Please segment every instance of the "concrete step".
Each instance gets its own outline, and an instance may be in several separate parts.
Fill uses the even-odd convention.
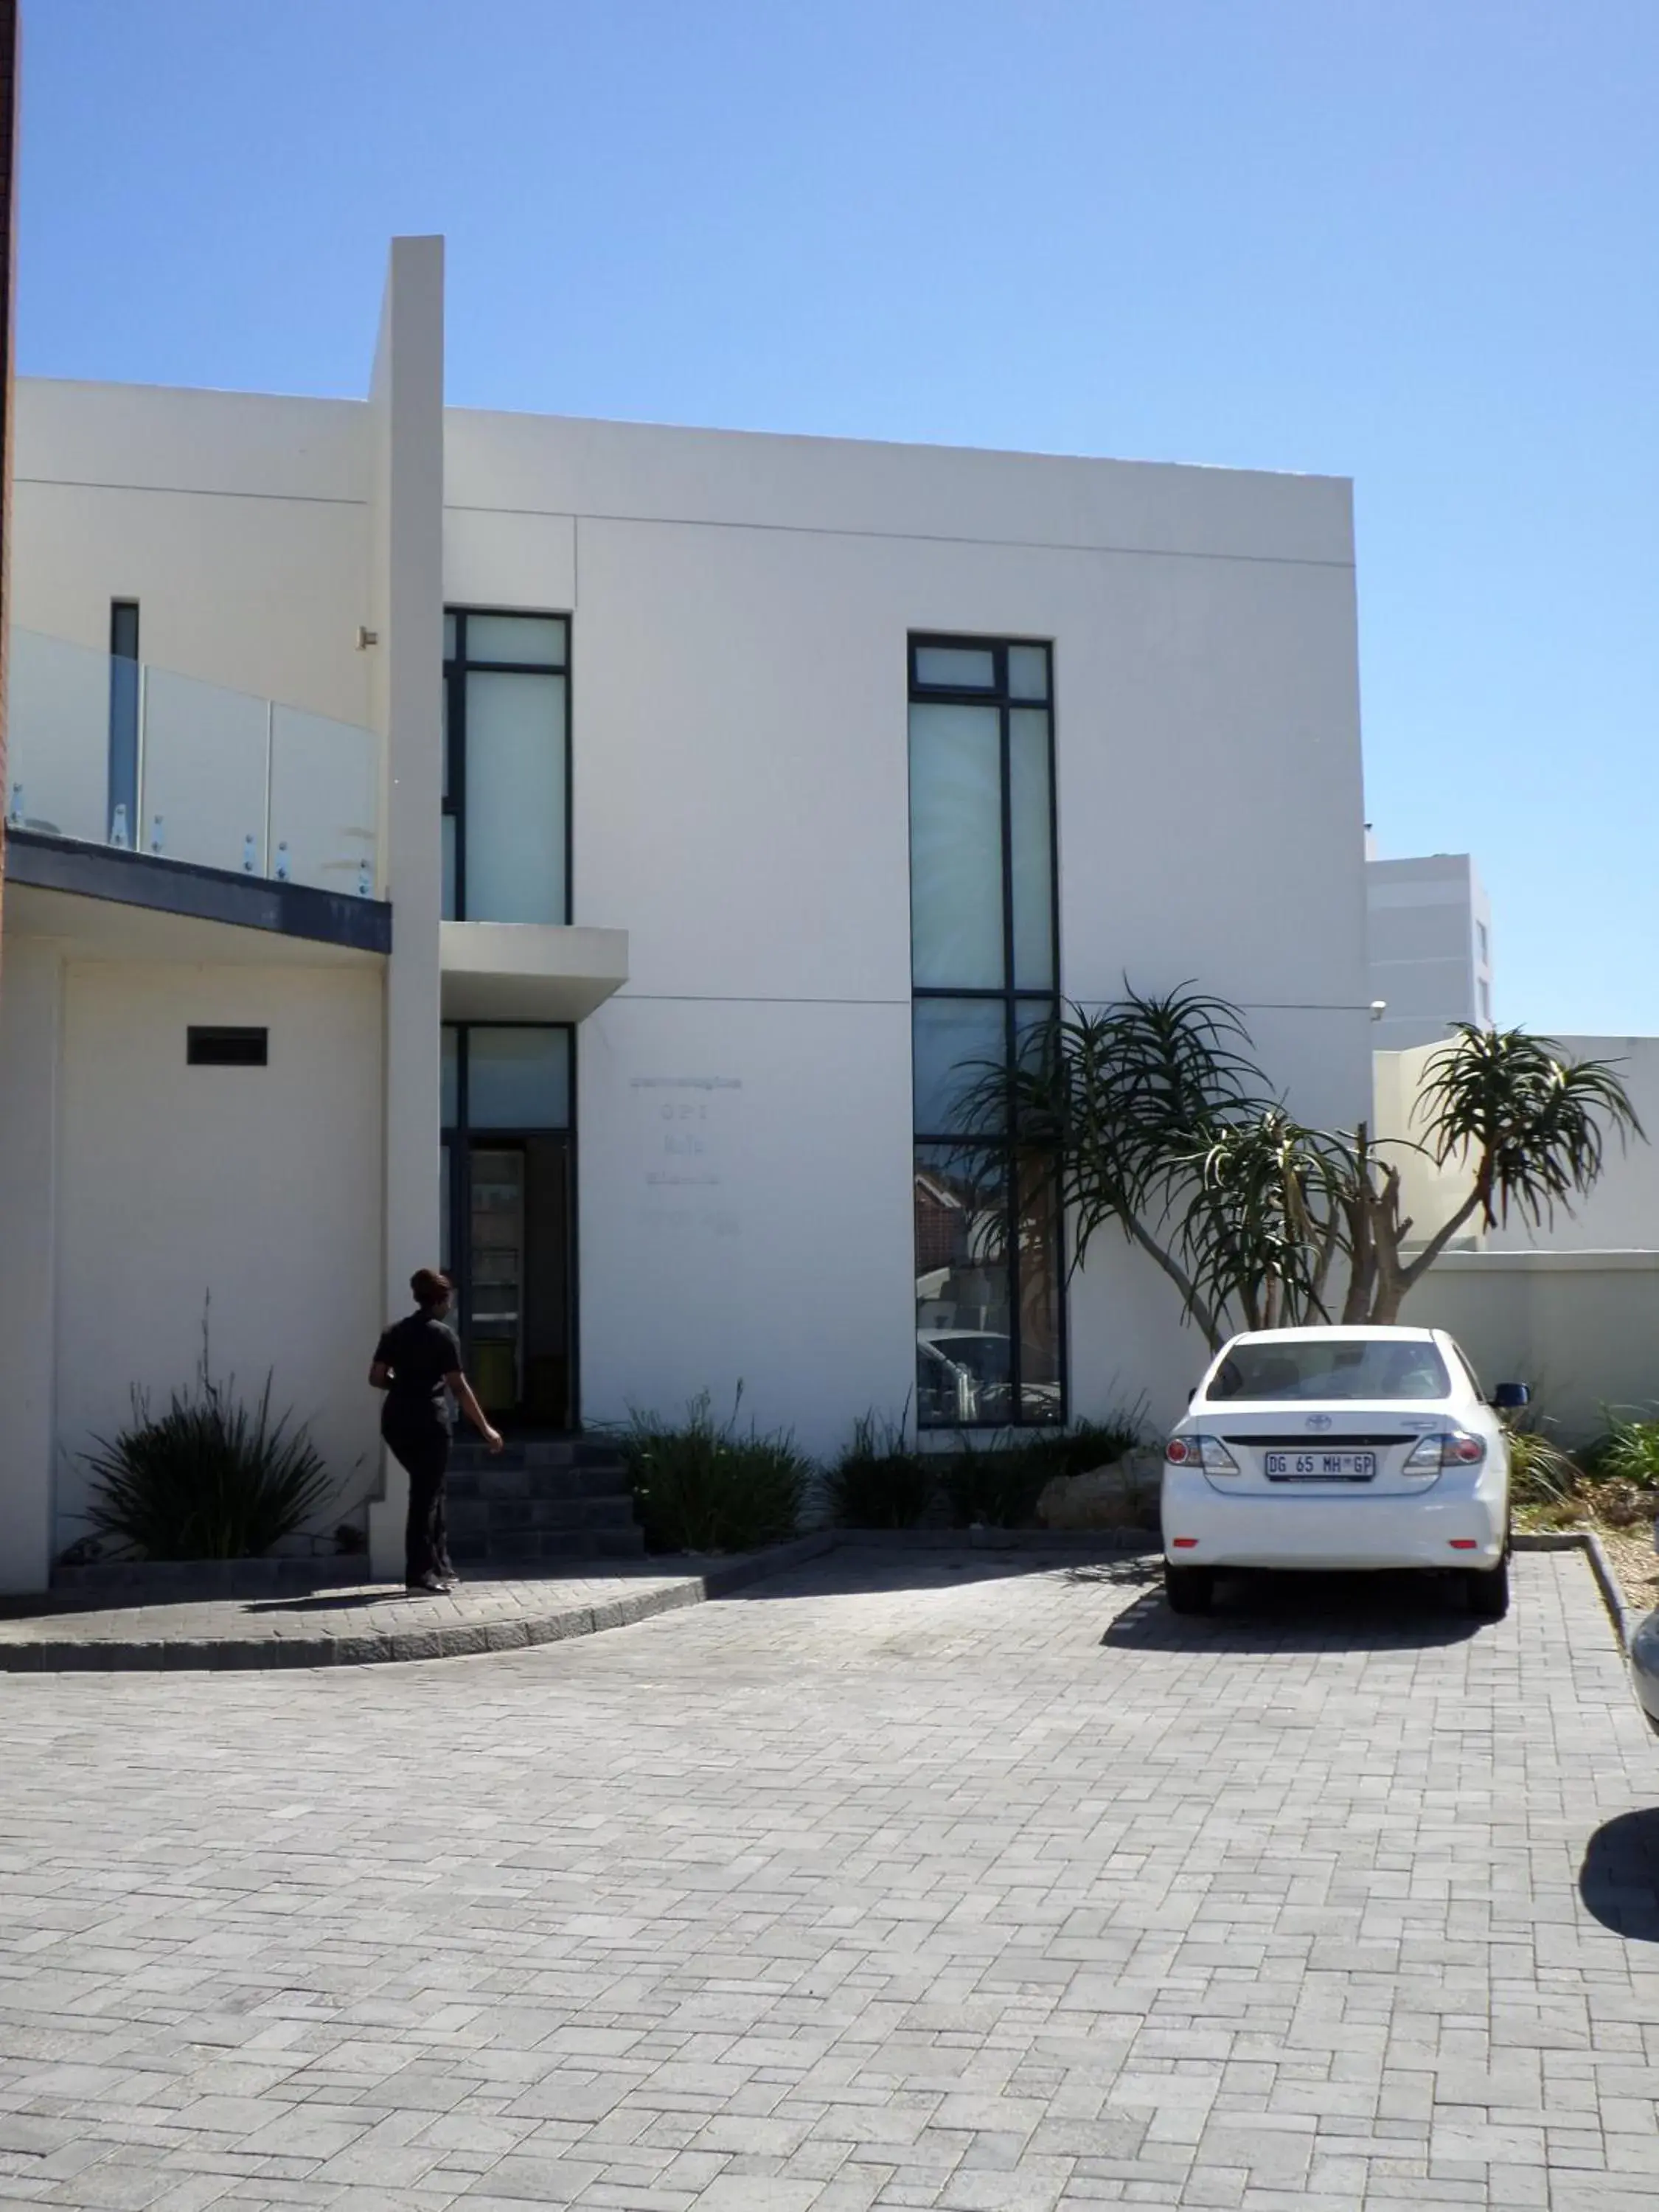
[[[634,1526],[632,1502],[628,1497],[580,1499],[468,1499],[450,1498],[446,1516],[452,1530],[500,1534],[509,1531],[594,1530]]]
[[[533,1566],[538,1573],[545,1573],[550,1563],[568,1559],[571,1562],[641,1556],[644,1551],[643,1532],[635,1525],[586,1531],[514,1531],[465,1535],[452,1528],[449,1550],[458,1567],[470,1575],[500,1575],[510,1578],[514,1565]]]
[[[500,1460],[485,1460],[482,1464],[452,1467],[447,1486],[450,1497],[490,1500],[526,1498],[568,1499],[627,1497],[631,1494],[627,1473],[620,1462],[583,1467],[562,1467],[514,1465],[503,1455]]]
[[[601,1440],[580,1437],[542,1437],[507,1436],[502,1454],[491,1456],[482,1441],[469,1431],[455,1434],[450,1459],[453,1469],[487,1467],[565,1468],[589,1468],[620,1465],[619,1456],[613,1444]]]

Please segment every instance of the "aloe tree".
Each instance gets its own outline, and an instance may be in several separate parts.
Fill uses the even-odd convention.
[[[1568,1060],[1551,1039],[1465,1027],[1429,1063],[1415,1114],[1420,1134],[1389,1147],[1468,1169],[1470,1194],[1405,1255],[1415,1224],[1401,1212],[1401,1170],[1363,1121],[1352,1131],[1318,1132],[1295,1121],[1255,1063],[1242,1011],[1224,1000],[1190,990],[1143,995],[1127,988],[1122,1000],[1094,1011],[1073,1005],[1030,1033],[1018,1066],[969,1070],[963,1097],[963,1152],[1011,1141],[1022,1160],[1021,1188],[1044,1189],[1046,1172],[1057,1177],[1072,1234],[1072,1268],[1081,1267],[1097,1231],[1110,1223],[1158,1264],[1180,1292],[1184,1310],[1215,1348],[1234,1330],[1328,1319],[1339,1261],[1347,1268],[1344,1321],[1395,1322],[1403,1299],[1472,1219],[1493,1226],[1516,1214],[1538,1224],[1595,1186],[1610,1140],[1645,1135],[1612,1063]]]
[[[1400,1168],[1382,1159],[1363,1123],[1352,1139],[1342,1202],[1352,1271],[1344,1319],[1394,1322],[1406,1296],[1471,1221],[1488,1228],[1506,1224],[1513,1212],[1534,1226],[1553,1221],[1558,1206],[1571,1212],[1572,1198],[1588,1195],[1604,1170],[1608,1139],[1616,1136],[1621,1148],[1646,1135],[1625,1085],[1611,1061],[1566,1059],[1556,1041],[1517,1030],[1489,1031],[1465,1024],[1427,1063],[1413,1117],[1422,1135],[1418,1149],[1441,1167],[1455,1165],[1469,1175],[1467,1197],[1405,1257],[1404,1248],[1415,1223],[1402,1213]]]
[[[1093,1011],[1074,1004],[1033,1030],[1014,1069],[988,1064],[971,1071],[963,1095],[963,1153],[999,1142],[1005,1129],[1024,1162],[1053,1164],[1070,1228],[1073,1270],[1081,1267],[1095,1235],[1109,1223],[1146,1254],[1176,1285],[1186,1312],[1216,1348],[1239,1326],[1317,1316],[1336,1241],[1330,1232],[1332,1164],[1327,1149],[1283,1112],[1251,1056],[1243,1012],[1225,1000],[1184,988],[1164,995],[1127,992],[1121,1001]],[[1021,1188],[1042,1188],[1041,1173],[1023,1172]]]

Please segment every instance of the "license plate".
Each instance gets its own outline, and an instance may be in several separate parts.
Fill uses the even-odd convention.
[[[1264,1455],[1264,1470],[1267,1480],[1281,1481],[1367,1481],[1375,1478],[1376,1456],[1373,1451],[1314,1451],[1303,1453],[1270,1452]]]

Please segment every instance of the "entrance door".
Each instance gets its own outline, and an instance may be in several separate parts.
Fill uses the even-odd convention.
[[[560,1430],[572,1426],[568,1139],[559,1135],[472,1139],[467,1145],[467,1185],[460,1268],[463,1332],[469,1369],[482,1404],[495,1420]]]
[[[498,1424],[563,1431],[576,1427],[571,1109],[571,1036],[565,1028],[527,1024],[458,1024],[443,1030],[442,1176],[447,1269],[457,1285],[459,1325],[467,1365],[481,1401]]]

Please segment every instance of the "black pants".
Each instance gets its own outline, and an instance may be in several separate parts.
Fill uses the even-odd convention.
[[[384,1441],[409,1475],[409,1494],[405,1544],[406,1582],[411,1585],[448,1570],[445,1504],[445,1487],[451,1441],[447,1429],[434,1422],[423,1425],[389,1423],[383,1428]]]

